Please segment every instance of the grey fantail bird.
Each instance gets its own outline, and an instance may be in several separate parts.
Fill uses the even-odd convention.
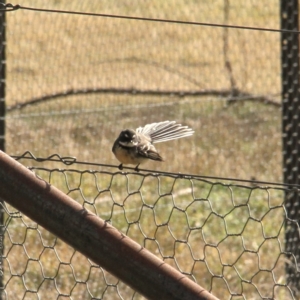
[[[148,159],[159,161],[163,161],[163,159],[157,151],[153,144],[156,143],[172,140],[190,136],[195,132],[187,126],[183,126],[173,121],[165,121],[156,123],[149,124],[143,127],[140,127],[135,130],[131,129],[127,129],[121,132],[119,136],[114,143],[112,150],[117,159],[122,163],[118,167],[122,170],[123,164],[131,164],[136,165],[136,169],[138,172],[138,166]]]

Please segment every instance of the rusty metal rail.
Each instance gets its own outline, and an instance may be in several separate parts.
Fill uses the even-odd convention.
[[[8,203],[57,236],[93,261],[149,299],[164,299],[213,300],[217,298],[176,270],[107,223],[94,214],[88,211],[75,201],[50,184],[39,178],[35,174],[0,150],[0,198]]]

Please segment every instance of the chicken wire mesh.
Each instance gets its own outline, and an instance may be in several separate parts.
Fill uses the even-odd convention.
[[[285,207],[284,195],[298,193],[297,189],[281,185],[253,182],[235,182],[176,174],[123,172],[106,169],[98,170],[79,170],[80,168],[62,168],[60,163],[45,159],[42,165],[51,163],[52,167],[36,166],[30,168],[42,179],[57,187],[91,211],[137,242],[221,299],[297,299],[294,295],[285,273],[285,264],[297,265],[296,257],[284,250],[284,233],[287,226],[299,231],[297,220],[291,219]],[[1,206],[4,213],[3,240],[4,245],[3,262],[3,299],[49,299],[49,294],[51,299],[145,299],[117,279],[7,204]]]
[[[179,172],[280,182],[282,177],[281,119],[282,121],[280,74],[280,34],[266,31],[248,31],[236,29],[151,22],[55,13],[47,13],[20,9],[7,14],[6,48],[7,80],[5,126],[6,151],[11,154],[19,154],[21,149],[34,151],[38,156],[46,156],[57,152],[63,155],[76,156],[79,160],[109,163],[117,163],[110,150],[114,140],[123,128],[133,128],[153,122],[173,119],[193,128],[196,132],[193,138],[160,145],[158,150],[168,162],[164,164],[149,164],[145,166],[158,171]],[[23,1],[22,6],[122,15],[241,25],[269,28],[279,28],[280,19],[278,1],[253,1],[245,3],[235,0],[218,0],[211,2],[151,1],[151,8],[147,2],[115,3],[111,1],[91,2],[72,1],[67,3],[60,1]],[[291,270],[291,280],[299,278],[296,248],[297,243],[287,250],[294,253],[285,256],[280,239],[280,259],[274,265]],[[282,201],[283,223],[292,234],[290,241],[298,238],[298,224],[290,220],[298,220],[297,212],[291,204],[288,213]],[[296,296],[297,287],[290,292],[291,284],[274,281],[273,294],[280,298]],[[287,1],[281,6],[283,16],[292,11],[297,20],[295,1]],[[219,281],[230,287],[227,281],[212,272],[210,288]],[[264,272],[275,279],[275,272],[259,267],[257,281]],[[248,287],[256,287],[258,297],[266,297],[252,280]],[[263,232],[263,220],[258,218],[259,225],[254,221],[253,232],[260,226]],[[287,190],[286,199],[297,199],[298,195]],[[35,289],[32,294],[27,288],[25,297],[39,297]],[[246,283],[241,275],[238,285],[244,292]],[[295,86],[285,86],[291,95],[297,93]],[[216,216],[216,222],[226,223],[225,215]],[[106,290],[117,290],[119,285],[109,283]],[[22,276],[13,277],[10,281],[26,282]],[[37,225],[33,230],[38,237],[43,235]],[[260,262],[261,253],[257,249],[254,260]],[[241,297],[228,287],[230,297]],[[219,246],[211,248],[221,257]],[[45,277],[41,282],[55,282],[53,275],[50,281]],[[64,297],[64,293],[57,289],[58,298]],[[289,44],[286,55],[281,58],[290,58]],[[249,190],[265,190],[252,185]],[[232,270],[222,263],[221,270]],[[76,281],[74,288],[84,283]],[[294,112],[292,104],[287,112]],[[189,247],[189,243],[183,243],[183,248]],[[132,226],[129,219],[127,231]],[[248,253],[247,248],[243,248],[243,253]],[[270,211],[281,211],[270,207]],[[205,249],[210,249],[209,242]],[[63,261],[58,264],[66,266]]]

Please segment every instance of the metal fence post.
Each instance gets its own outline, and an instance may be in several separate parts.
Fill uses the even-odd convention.
[[[0,150],[5,151],[5,118],[6,108],[5,101],[6,69],[6,57],[5,53],[6,43],[6,36],[5,32],[6,28],[6,15],[3,11],[0,15]],[[3,292],[4,288],[3,283],[3,276],[4,272],[3,267],[4,242],[4,215],[2,202],[0,199],[0,259],[0,300],[4,299],[3,298]],[[7,1],[2,1],[3,5]]]
[[[0,60],[1,58],[0,65],[0,150],[5,151],[5,97],[5,85],[6,81],[5,80],[6,64],[5,49],[6,45],[5,28],[6,27],[5,14],[3,11],[1,14],[0,12]],[[6,1],[1,1],[4,2]]]
[[[300,184],[300,145],[299,140],[300,134],[299,119],[300,115],[299,82],[299,34],[283,32],[281,36],[282,96],[282,111],[283,157],[283,177],[285,183]],[[298,229],[298,224],[287,222],[285,235],[286,239],[286,251],[288,254],[288,261],[286,265],[287,280],[292,288],[295,296],[299,294],[300,285],[299,283],[300,275],[298,268],[300,257],[300,251],[299,247],[300,239]],[[281,0],[281,28],[289,30],[298,30],[298,0]],[[290,218],[294,220],[300,220],[299,194],[296,192],[292,193],[286,193],[285,197],[287,213]]]

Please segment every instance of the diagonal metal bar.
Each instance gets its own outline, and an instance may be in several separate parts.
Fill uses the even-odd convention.
[[[86,256],[142,294],[149,299],[166,299],[213,300],[218,299],[203,288],[161,260],[144,248],[92,213],[88,211],[75,201],[37,176],[5,153],[0,150],[0,198],[10,204]]]

